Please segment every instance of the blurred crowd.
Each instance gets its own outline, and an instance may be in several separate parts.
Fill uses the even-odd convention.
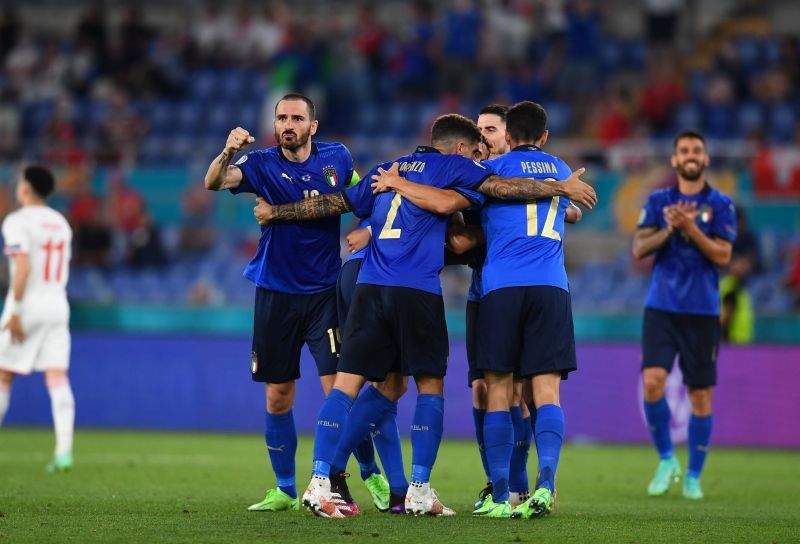
[[[416,145],[436,115],[452,110],[472,115],[484,104],[532,99],[547,106],[551,131],[557,139],[592,142],[589,155],[608,165],[608,150],[668,139],[680,128],[698,128],[711,139],[752,143],[750,170],[757,189],[767,194],[800,194],[800,128],[800,41],[797,35],[774,35],[763,22],[770,3],[743,0],[729,3],[731,10],[717,23],[699,32],[688,0],[645,0],[623,15],[638,18],[637,33],[621,31],[619,3],[587,0],[476,0],[330,3],[310,0],[303,2],[239,2],[234,4],[169,2],[118,5],[100,1],[78,8],[62,21],[40,22],[48,6],[7,3],[0,11],[0,164],[35,159],[60,168],[61,204],[76,229],[76,264],[92,268],[169,266],[215,252],[222,263],[231,256],[221,253],[212,198],[192,185],[181,197],[181,227],[165,230],[155,223],[143,196],[124,180],[131,167],[186,167],[206,164],[218,151],[231,127],[247,126],[263,146],[272,144],[271,116],[275,98],[290,89],[309,94],[319,106],[321,139],[340,139],[349,144],[360,170]],[[746,265],[732,267],[732,273],[745,277],[762,271],[750,243]],[[204,301],[224,299],[203,279],[188,295]],[[800,262],[787,275],[800,294]],[[238,244],[237,259],[248,253],[251,238]],[[81,278],[88,292],[98,292],[96,280]],[[728,302],[742,307],[735,284]],[[105,172],[102,190],[95,183],[99,169]]]

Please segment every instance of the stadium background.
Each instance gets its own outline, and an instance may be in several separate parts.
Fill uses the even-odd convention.
[[[629,247],[641,205],[649,192],[674,180],[668,164],[672,138],[678,129],[697,128],[709,138],[711,183],[732,196],[748,218],[737,248],[747,298],[738,309],[753,318],[753,333],[721,350],[715,444],[800,447],[800,402],[794,393],[800,350],[800,5],[790,1],[653,0],[639,3],[542,0],[359,3],[307,1],[201,6],[191,2],[80,3],[28,0],[0,8],[0,218],[13,208],[13,184],[20,164],[35,160],[54,166],[59,178],[53,204],[69,218],[77,235],[69,290],[73,311],[73,376],[78,428],[97,427],[258,431],[262,426],[263,388],[248,379],[253,286],[240,276],[259,236],[248,198],[205,192],[200,180],[233,126],[241,125],[257,136],[257,146],[272,146],[271,112],[277,97],[290,90],[305,92],[317,102],[320,124],[317,140],[342,141],[350,147],[359,172],[426,141],[429,125],[438,114],[456,111],[474,118],[482,105],[533,99],[548,109],[551,138],[547,148],[575,167],[584,165],[601,201],[578,226],[569,226],[565,244],[572,290],[581,369],[563,388],[570,440],[638,442],[649,439],[639,411],[638,380],[640,317],[649,279],[649,263],[634,263]],[[452,351],[447,391],[446,434],[471,436],[468,406],[463,340],[463,310],[469,275],[466,268],[448,267],[443,273]],[[48,425],[49,403],[39,377],[17,380],[6,424]],[[295,418],[301,431],[310,433],[322,394],[306,353]],[[677,377],[669,395],[681,405],[675,419],[689,415]],[[767,426],[751,411],[752,405],[785,417]],[[405,427],[411,406],[404,405],[399,421]]]

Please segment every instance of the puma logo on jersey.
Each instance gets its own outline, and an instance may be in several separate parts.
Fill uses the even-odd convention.
[[[268,451],[272,451],[283,452],[285,447],[285,443],[284,445],[280,445],[279,447],[275,447],[268,445],[267,446]]]
[[[281,175],[281,177],[286,179],[291,183],[293,183],[293,181],[292,177],[287,174],[284,171]]]

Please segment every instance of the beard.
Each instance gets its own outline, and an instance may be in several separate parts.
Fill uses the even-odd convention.
[[[698,181],[703,177],[704,167],[701,163],[694,161],[688,161],[682,164],[679,164],[676,170],[681,177],[686,180],[692,182]],[[694,165],[693,167],[689,165]]]
[[[287,138],[287,130],[282,133],[275,131],[275,138],[281,147],[290,151],[294,151],[306,145],[310,137],[310,130],[303,133],[300,133],[293,131],[288,132],[289,138]]]

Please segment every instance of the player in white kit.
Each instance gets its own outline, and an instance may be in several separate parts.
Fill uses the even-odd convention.
[[[8,408],[13,378],[17,375],[26,375],[34,371],[43,372],[50,397],[56,437],[55,457],[47,470],[62,471],[71,469],[74,420],[74,400],[67,373],[70,353],[69,308],[66,292],[71,254],[72,231],[66,219],[58,212],[46,205],[46,198],[54,190],[54,179],[49,170],[39,166],[30,166],[25,168],[16,186],[16,198],[21,207],[7,216],[2,225],[4,248],[10,267],[10,284],[0,322],[0,426]]]

